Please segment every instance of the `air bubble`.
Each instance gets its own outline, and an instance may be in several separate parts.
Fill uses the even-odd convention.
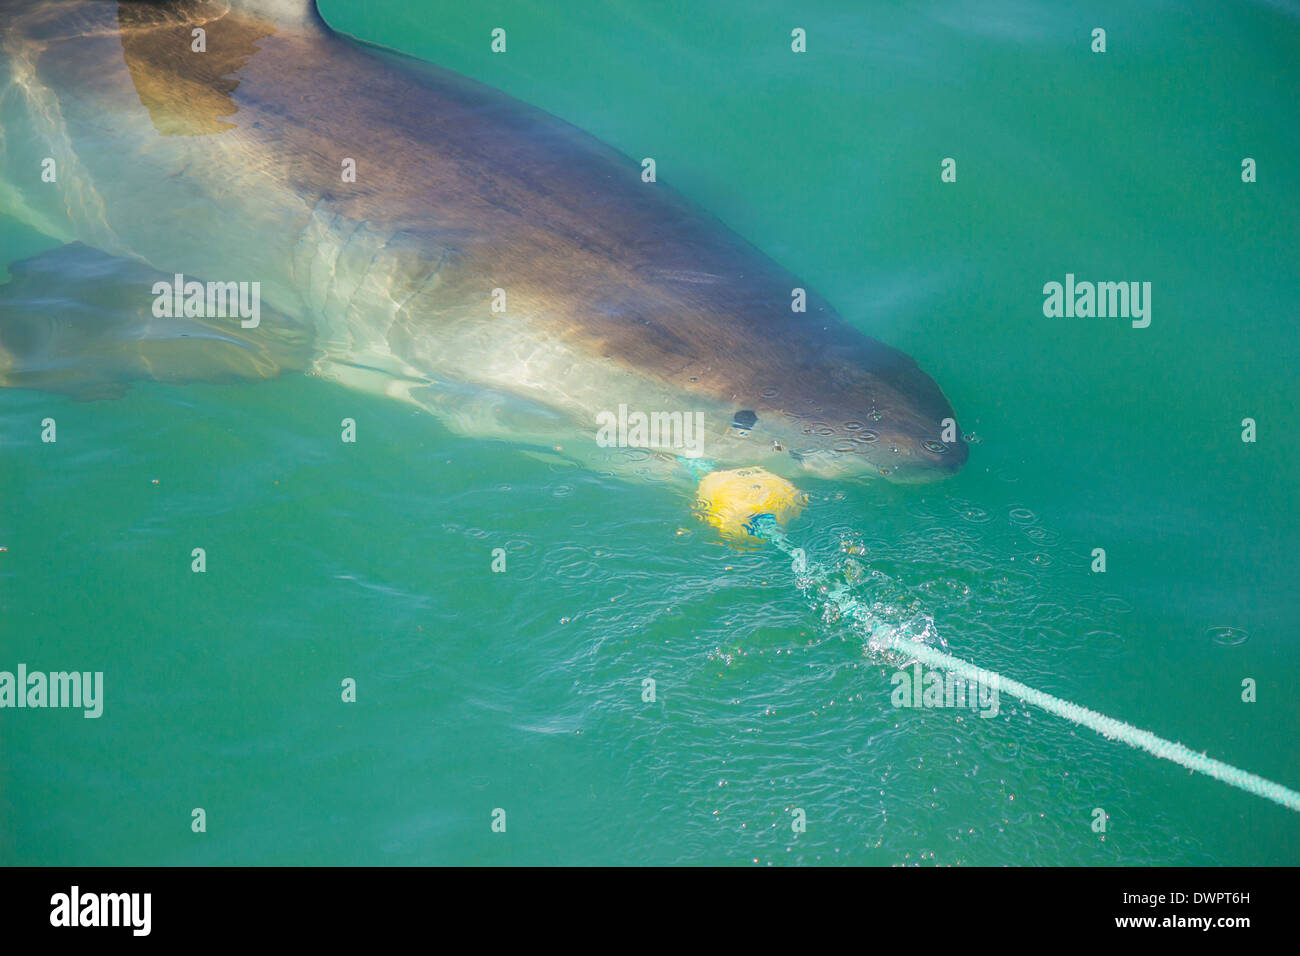
[[[1249,633],[1240,628],[1229,626],[1218,626],[1210,628],[1207,632],[1213,643],[1222,646],[1237,646],[1246,642],[1250,637]]]
[[[984,523],[990,521],[990,516],[986,510],[975,505],[959,503],[956,508],[957,512],[961,518],[971,523]]]

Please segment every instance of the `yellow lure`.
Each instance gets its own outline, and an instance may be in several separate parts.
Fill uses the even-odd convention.
[[[798,515],[806,504],[806,497],[790,482],[759,467],[748,467],[710,472],[701,479],[697,493],[697,512],[703,520],[717,528],[725,538],[752,538],[745,526],[757,515],[770,513],[781,526]]]

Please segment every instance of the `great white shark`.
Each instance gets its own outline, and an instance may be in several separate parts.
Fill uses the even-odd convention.
[[[472,80],[331,31],[309,0],[0,0],[0,210],[69,245],[12,269],[14,279],[0,290],[0,385],[71,390],[85,382],[110,389],[131,376],[181,380],[234,374],[258,379],[296,366],[355,387],[418,403],[460,431],[564,449],[594,448],[598,417],[620,408],[703,415],[703,455],[718,466],[758,465],[786,477],[871,475],[904,482],[941,477],[960,469],[968,454],[946,397],[912,358],[856,330],[811,290],[803,313],[792,310],[792,291],[807,285],[661,183],[643,181],[640,165],[571,125]],[[267,312],[255,330],[235,320],[152,316],[152,282],[175,274],[216,282],[258,282]],[[495,289],[505,293],[505,311],[493,311]]]

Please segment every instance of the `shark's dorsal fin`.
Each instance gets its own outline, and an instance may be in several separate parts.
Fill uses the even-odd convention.
[[[240,83],[240,72],[265,38],[281,32],[300,33],[329,30],[317,12],[314,0],[119,0],[117,12],[122,52],[142,104],[148,109],[155,128],[163,135],[193,136],[218,134],[232,128],[237,107],[231,96]],[[204,56],[195,58],[191,53],[192,31],[201,26],[206,33]]]
[[[228,11],[247,16],[253,16],[283,28],[299,28],[306,27],[328,29],[318,10],[316,0],[120,0],[119,7],[152,7],[165,16],[168,12],[183,19],[196,14],[205,18],[219,16]]]
[[[257,16],[285,27],[304,27],[311,26],[326,28],[325,24],[318,11],[316,0],[225,0],[233,10]]]

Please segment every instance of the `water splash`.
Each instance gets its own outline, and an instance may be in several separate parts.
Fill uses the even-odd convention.
[[[865,603],[853,596],[854,571],[834,571],[809,562],[804,551],[794,546],[770,515],[755,516],[747,527],[751,534],[769,541],[790,558],[802,589],[815,589],[822,606],[823,619],[849,622],[866,633],[868,648],[877,654],[896,653],[1012,696],[1073,723],[1196,772],[1210,776],[1243,791],[1269,800],[1300,813],[1300,793],[1294,790],[1124,722],[1038,690],[996,672],[985,670],[947,653],[933,627],[932,618],[900,615],[897,608],[881,602]],[[917,620],[924,622],[918,631]]]

